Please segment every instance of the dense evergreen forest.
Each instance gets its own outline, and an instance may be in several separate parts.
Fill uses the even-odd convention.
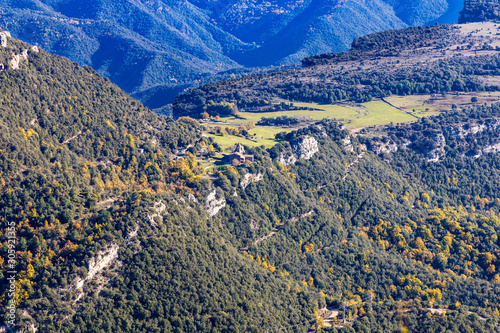
[[[175,120],[159,117],[92,70],[10,38],[6,48],[0,48],[0,120],[0,214],[3,226],[0,236],[0,313],[5,317],[9,300],[8,224],[14,221],[16,232],[15,252],[17,324],[18,331],[61,332],[302,332],[317,330],[336,332],[495,332],[499,330],[500,250],[499,135],[500,105],[479,105],[447,112],[409,124],[367,129],[354,135],[334,120],[324,120],[275,137],[278,142],[273,148],[246,147],[255,160],[238,166],[218,165],[208,176],[199,160],[211,147],[217,146],[196,119],[181,117]],[[231,110],[230,104],[202,102],[204,112]],[[401,81],[395,76],[394,87],[416,87],[426,83]],[[481,83],[458,80],[468,89],[483,89]],[[470,66],[456,69],[457,77],[479,66],[471,61]],[[444,69],[454,70],[453,60],[442,60]],[[290,118],[279,118],[277,125],[293,125]],[[480,67],[491,74],[497,70],[494,64]],[[449,81],[443,69],[442,85]]]
[[[28,49],[27,58],[17,70],[8,64],[1,74],[1,206],[3,228],[14,221],[16,228],[16,303],[19,328],[34,326],[41,331],[94,332],[105,331],[174,331],[247,330],[267,324],[278,325],[312,318],[313,309],[319,305],[319,296],[309,293],[274,296],[277,291],[287,289],[287,281],[280,279],[239,254],[207,220],[207,215],[199,205],[187,204],[188,196],[195,202],[208,192],[209,182],[202,177],[193,154],[172,162],[171,155],[183,147],[204,143],[198,122],[190,119],[171,120],[159,117],[89,68],[82,68],[66,59],[45,53],[13,39],[9,39],[9,47],[1,50],[1,63],[9,63],[11,52],[19,54]],[[2,229],[1,303],[7,305],[8,242],[6,229]],[[77,282],[96,276],[89,261],[98,256],[110,259],[110,269],[81,288]],[[154,220],[150,211],[161,202],[168,217],[157,216],[162,222]],[[2,306],[2,317],[7,309]]]

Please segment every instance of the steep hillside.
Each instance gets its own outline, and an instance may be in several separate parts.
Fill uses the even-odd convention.
[[[395,29],[410,25],[423,25],[436,19],[446,12],[448,5],[447,1],[420,1],[416,2],[372,0],[368,1],[319,1],[274,1],[270,2],[256,1],[233,2],[220,9],[220,3],[215,4],[215,18],[225,30],[230,32],[243,41],[256,43],[261,47],[236,56],[236,60],[247,66],[265,65],[271,63],[282,63],[297,62],[308,55],[332,52],[347,51],[353,38],[378,31]],[[447,23],[457,22],[455,18]]]
[[[216,18],[225,29],[244,41],[257,43],[258,49],[237,54],[233,57],[244,66],[262,66],[267,64],[296,62],[308,55],[336,51],[343,51],[348,49],[352,38],[376,31],[394,29],[405,25],[394,14],[391,7],[380,1],[309,1],[303,2],[287,1],[283,3],[276,2],[271,10],[261,1],[248,6],[243,2],[234,3]]]
[[[191,119],[172,120],[159,117],[94,71],[11,38],[1,31],[0,66],[0,209],[2,217],[0,256],[0,309],[2,318],[6,318],[7,307],[16,304],[14,326],[20,331],[34,328],[41,332],[94,332],[105,329],[149,332],[159,330],[205,331],[214,330],[262,330],[264,325],[281,325],[313,320],[313,310],[325,304],[316,293],[288,294],[289,281],[271,273],[237,252],[222,236],[198,200],[202,200],[211,187],[209,180],[201,178],[202,171],[192,154],[171,161],[180,151],[195,145],[206,145],[199,124]],[[10,283],[13,273],[15,284]]]
[[[492,151],[480,157],[450,154],[439,163],[427,160],[427,156],[420,152],[413,130],[419,130],[424,139],[437,122],[459,127],[465,117],[476,118],[479,123],[495,124],[500,110],[496,107],[470,109],[457,113],[423,120],[414,125],[401,125],[396,129],[414,142],[392,141],[394,129],[383,129],[375,136],[354,136],[333,121],[324,121],[290,133],[276,136],[282,141],[271,150],[256,148],[250,151],[268,167],[264,170],[248,166],[235,169],[231,167],[214,183],[222,189],[227,205],[214,217],[233,244],[237,244],[249,258],[301,281],[300,291],[319,289],[327,304],[316,324],[336,332],[346,332],[351,325],[356,331],[377,330],[397,332],[403,329],[415,332],[437,332],[442,329],[457,332],[469,329],[490,332],[496,331],[498,301],[496,297],[499,278],[497,272],[499,247],[497,235],[499,231],[497,189],[495,185],[498,178],[498,153]],[[472,142],[476,136],[454,141],[448,139],[442,148],[451,152],[454,146]],[[484,314],[483,321],[468,317],[468,311]],[[435,311],[446,312],[453,320],[429,314]],[[347,325],[335,323],[344,319],[342,312],[345,304]],[[243,179],[261,179],[246,185]],[[481,305],[491,303],[491,312]],[[488,136],[486,130],[477,137]]]
[[[500,245],[498,239],[500,224],[498,140],[500,107],[486,105],[465,107],[407,124],[365,129],[356,135],[334,120],[324,120],[284,131],[279,127],[269,150],[255,143],[254,129],[210,123],[237,106],[228,102],[217,105],[217,89],[201,91],[215,100],[200,106],[212,119],[201,122],[183,116],[176,121],[159,117],[92,70],[1,34],[0,57],[0,214],[3,218],[0,239],[0,311],[4,319],[11,301],[15,306],[17,331],[64,332],[237,332],[291,331],[304,333],[321,328],[330,332],[367,331],[399,332],[498,331]],[[357,40],[355,53],[338,57],[351,57],[352,68],[364,67],[370,57],[397,51],[405,55],[470,41],[454,29],[436,27],[411,30],[404,39],[401,30]],[[243,147],[249,160],[225,165],[216,138],[228,139],[227,133],[254,146]],[[431,77],[436,87],[446,83],[452,73],[457,83],[470,75],[470,68],[460,68],[461,59]],[[496,78],[494,61],[475,68],[474,76],[487,72],[490,82]],[[397,75],[393,75],[392,87],[418,89]],[[319,66],[336,66],[343,61],[332,56]],[[468,89],[483,87],[472,78],[462,83]],[[473,27],[479,44],[484,45],[483,31]],[[247,86],[240,96],[252,96]],[[210,87],[229,87],[227,81]],[[271,76],[257,76],[255,80],[269,80]],[[387,43],[396,49],[376,48]],[[269,101],[257,107],[269,108]]]

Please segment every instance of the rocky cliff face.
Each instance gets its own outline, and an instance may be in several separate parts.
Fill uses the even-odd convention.
[[[499,0],[464,0],[464,9],[460,12],[459,23],[479,22],[486,21],[496,21],[500,20],[500,4]]]
[[[220,210],[226,206],[226,201],[225,197],[217,198],[217,192],[218,191],[214,190],[207,197],[206,202],[204,207],[209,214],[211,216],[215,216]]]
[[[16,54],[13,49],[12,53],[12,57],[8,62],[11,68],[15,70],[19,68],[22,61],[27,60],[29,56],[28,53],[28,49],[22,49],[24,50],[20,53],[22,54]],[[8,48],[9,47],[8,43],[8,39],[12,37],[10,33],[5,31],[1,31],[0,34],[0,46],[4,48]],[[31,48],[31,52],[36,52],[38,54],[39,50],[37,46],[32,46]],[[5,69],[5,65],[0,63],[0,72],[4,70]]]
[[[308,160],[309,159],[317,152],[318,152],[318,143],[316,139],[313,137],[307,135],[291,146],[294,151],[299,157],[300,158]]]
[[[284,165],[291,165],[295,164],[298,159],[303,159],[307,160],[311,158],[318,150],[318,142],[313,136],[306,135],[301,137],[292,143],[291,148],[281,152],[278,159],[278,162]]]
[[[376,154],[389,153],[394,153],[399,150],[410,149],[420,154],[429,162],[441,163],[447,156],[473,157],[478,158],[485,154],[500,152],[500,118],[496,117],[477,119],[470,118],[463,118],[464,121],[444,126],[437,125],[431,130],[423,130],[419,128],[412,130],[404,134],[400,131],[399,135],[393,132],[392,134],[399,138],[395,142],[388,140],[385,144],[378,141],[368,143],[368,149]]]
[[[385,153],[392,153],[397,151],[398,149],[398,145],[391,141],[386,143],[378,142],[371,145],[369,150],[373,152],[377,155],[379,155]]]
[[[248,173],[243,178],[240,183],[240,186],[244,189],[249,185],[252,183],[254,183],[262,180],[263,178],[263,174],[261,173],[256,174]]]
[[[8,38],[12,37],[11,36],[9,32],[0,32],[0,43],[1,47],[7,47],[7,44]]]

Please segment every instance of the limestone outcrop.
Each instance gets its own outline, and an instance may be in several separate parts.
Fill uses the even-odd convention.
[[[217,191],[214,189],[207,197],[206,204],[205,202],[204,208],[206,209],[210,216],[215,216],[220,210],[226,206],[226,200],[224,196],[220,197],[222,198],[217,199]]]

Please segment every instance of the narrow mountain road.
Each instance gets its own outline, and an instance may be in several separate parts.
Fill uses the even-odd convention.
[[[285,223],[286,222],[282,222],[276,226],[269,234],[261,237],[255,241],[254,240],[254,245],[257,245],[263,241],[268,239],[273,236],[276,232],[278,232]],[[289,222],[295,222],[299,220],[301,218],[310,216],[313,214],[314,210],[311,210],[310,212],[303,214],[299,216],[294,217],[289,220]]]
[[[274,235],[285,225],[285,221],[279,224],[268,234],[259,238],[252,243],[255,245],[257,245],[262,242],[270,238]],[[299,216],[296,216],[290,219],[289,222],[295,222],[299,220],[301,218],[310,216],[314,213],[314,209],[309,212],[303,214]],[[241,251],[245,251],[248,250],[248,247],[238,249]]]
[[[82,133],[81,129],[77,134],[69,138],[62,143],[63,144],[67,144],[82,134]]]

